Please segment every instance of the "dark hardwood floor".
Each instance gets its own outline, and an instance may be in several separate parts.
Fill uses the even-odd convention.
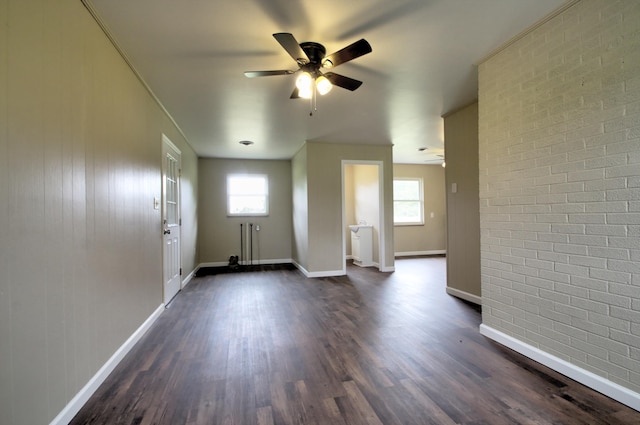
[[[346,277],[307,279],[295,269],[222,274],[197,277],[184,289],[76,416],[72,424],[403,424],[640,424],[640,413],[618,403],[479,335],[480,314],[478,308],[445,294],[445,258],[397,259],[395,273],[382,274],[373,269],[350,266]]]

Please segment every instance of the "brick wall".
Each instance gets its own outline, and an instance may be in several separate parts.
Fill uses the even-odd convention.
[[[640,392],[640,0],[582,0],[483,62],[479,68],[479,139],[483,324],[633,391]]]

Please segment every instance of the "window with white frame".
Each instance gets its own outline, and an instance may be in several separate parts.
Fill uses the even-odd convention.
[[[393,184],[394,192],[394,225],[420,225],[424,224],[423,181],[419,178],[399,178],[394,180]]]
[[[227,214],[230,216],[267,216],[269,211],[268,180],[267,175],[255,174],[233,174],[227,176]]]

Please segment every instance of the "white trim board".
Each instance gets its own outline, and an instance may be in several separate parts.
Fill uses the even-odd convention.
[[[165,307],[162,303],[129,338],[122,345],[107,361],[54,419],[50,423],[50,425],[67,425],[120,362],[141,338],[163,312]]]
[[[576,381],[636,410],[640,411],[640,394],[577,366],[495,329],[481,323],[480,328],[481,334],[511,349],[560,373]]]
[[[446,287],[446,293],[453,296],[467,301],[478,305],[482,305],[482,298],[476,295],[450,287]]]

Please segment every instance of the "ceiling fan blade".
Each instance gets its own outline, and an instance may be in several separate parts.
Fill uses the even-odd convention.
[[[276,33],[272,35],[281,45],[294,60],[299,64],[307,64],[310,60],[293,35],[289,33]]]
[[[327,60],[331,61],[332,65],[330,66],[334,67],[359,57],[372,52],[372,46],[364,39],[362,39],[332,54],[327,56],[323,60],[324,64]]]
[[[274,70],[270,71],[248,71],[244,72],[244,75],[249,78],[259,77],[266,76],[285,75],[289,75],[295,73],[295,71],[287,70]]]
[[[351,91],[354,91],[362,85],[362,81],[357,80],[331,72],[330,72],[323,74],[333,85],[341,87]]]
[[[290,99],[296,99],[300,98],[299,93],[299,89],[296,87],[295,87],[290,97]]]

